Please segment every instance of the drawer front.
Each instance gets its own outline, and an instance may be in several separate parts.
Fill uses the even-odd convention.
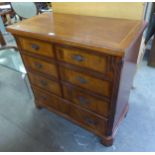
[[[57,73],[57,69],[55,64],[54,63],[50,63],[43,61],[39,59],[34,58],[29,56],[24,55],[22,56],[23,58],[25,63],[28,67],[40,72],[50,75],[51,75],[57,78],[58,77]]]
[[[57,95],[61,96],[61,94],[60,85],[56,82],[52,80],[50,80],[41,76],[36,75],[31,73],[29,73],[29,77],[32,84],[34,84],[34,85],[44,89]]]
[[[106,72],[108,67],[106,66],[108,65],[107,62],[107,57],[105,56],[100,56],[89,53],[87,53],[81,50],[74,49],[70,48],[72,49],[67,48],[57,47],[57,49],[58,59],[62,61],[77,65],[79,66],[88,68],[99,72],[104,73]]]
[[[76,108],[78,107],[71,106],[70,109],[70,117],[74,119],[79,122],[85,126],[97,131],[102,134],[105,134],[106,128],[106,119],[102,119],[93,114],[88,112],[88,111],[83,110],[80,108]]]
[[[103,95],[107,97],[110,97],[110,90],[111,92],[110,87],[110,83],[107,81],[102,80],[98,79],[95,78],[82,73],[77,72],[66,68],[60,68],[61,72],[61,78],[64,80],[81,87],[97,93],[101,95]]]
[[[32,53],[41,55],[50,57],[54,57],[53,48],[52,49],[52,44],[36,40],[23,38],[18,39],[20,40],[21,45],[22,49],[28,51],[26,52],[30,52]]]
[[[39,105],[43,105],[48,106],[54,109],[63,113],[64,113],[68,114],[69,112],[69,104],[67,103],[63,100],[56,96],[51,94],[49,95],[44,92],[45,91],[40,91],[40,90],[34,87],[33,88],[33,89],[35,96],[36,99],[39,104]]]
[[[74,103],[87,109],[103,116],[106,116],[107,117],[109,113],[109,108],[108,110],[109,104],[103,100],[97,98],[82,92],[80,90],[73,88],[63,85],[63,87],[64,97],[68,100],[72,101]]]

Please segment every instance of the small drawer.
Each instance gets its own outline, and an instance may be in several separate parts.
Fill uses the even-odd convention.
[[[52,49],[52,44],[41,41],[36,40],[32,39],[28,38],[30,39],[22,38],[20,38],[19,40],[21,44],[22,49],[26,51],[26,52],[30,52],[32,53],[41,55],[49,57],[54,57],[53,48]]]
[[[90,95],[86,93],[81,92],[79,89],[70,87],[68,86],[63,85],[63,90],[65,99],[69,100],[74,103],[89,110],[94,112],[103,116],[106,116],[107,117],[109,113],[109,107],[108,109],[109,105],[108,102],[107,102],[96,97]]]
[[[56,96],[52,94],[48,95],[46,92],[42,91],[41,90],[36,88],[37,87],[33,87],[34,94],[37,102],[38,102],[39,105],[44,105],[52,108],[63,113],[68,114],[69,110],[69,104],[63,100]]]
[[[61,67],[63,68],[60,68],[61,72],[61,77],[63,80],[71,83],[81,87],[97,93],[100,95],[103,95],[107,97],[110,97],[111,94],[110,83],[107,81],[102,80],[98,79],[95,78],[87,75],[83,73],[81,73],[65,68]]]
[[[105,56],[100,56],[83,51],[85,50],[80,50],[72,48],[68,48],[58,47],[56,48],[57,52],[58,58],[61,62],[62,61],[76,65],[83,67],[85,67],[99,72],[104,73],[107,71],[108,65],[107,57]]]
[[[28,74],[30,79],[30,80],[32,84],[39,87],[44,89],[57,95],[61,96],[61,92],[60,87],[58,83],[52,80],[50,80],[41,76],[34,74],[30,73]]]
[[[56,65],[54,63],[50,63],[43,61],[39,59],[24,55],[22,55],[23,58],[25,63],[27,66],[28,67],[37,71],[53,76],[57,78],[58,77],[57,72]]]
[[[89,111],[86,111],[83,109],[77,107],[71,106],[70,109],[70,117],[74,119],[80,123],[81,124],[87,127],[93,129],[98,131],[96,132],[102,133],[100,134],[105,134],[106,130],[107,119],[102,119],[93,114],[88,112]]]

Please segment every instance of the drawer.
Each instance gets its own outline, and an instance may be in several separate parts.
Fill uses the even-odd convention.
[[[60,86],[56,81],[50,80],[41,76],[34,74],[30,73],[28,74],[30,79],[30,80],[32,84],[41,88],[48,91],[60,96],[61,96],[61,93]]]
[[[41,41],[35,40],[33,39],[19,38],[19,40],[21,44],[22,49],[25,50],[27,51],[25,52],[30,52],[32,53],[41,55],[49,57],[54,57],[53,49],[52,44]]]
[[[26,65],[30,68],[43,73],[53,76],[57,78],[58,77],[57,73],[57,69],[55,64],[54,63],[50,63],[43,61],[39,59],[24,55],[22,55],[23,58]]]
[[[93,114],[88,112],[88,111],[83,110],[83,109],[72,106],[70,108],[70,117],[77,121],[81,124],[87,127],[97,131],[98,132],[102,134],[105,134],[106,130],[107,119],[106,121],[106,119],[102,119]]]
[[[103,95],[107,97],[110,97],[111,93],[110,93],[111,91],[110,86],[110,82],[98,79],[95,78],[87,75],[83,73],[81,73],[65,68],[61,67],[63,68],[60,68],[61,72],[60,71],[61,77],[64,81],[67,81],[71,83],[81,87],[97,93],[101,95]]]
[[[54,109],[63,113],[67,113],[65,114],[69,113],[69,104],[63,100],[56,96],[52,94],[50,94],[50,95],[43,91],[40,91],[40,89],[38,89],[35,87],[33,87],[34,95],[35,93],[35,98],[39,105],[43,105],[48,106]]]
[[[96,97],[90,95],[82,92],[76,88],[74,88],[67,86],[63,85],[64,98],[71,101],[72,102],[78,105],[87,109],[103,116],[106,116],[107,117],[109,113],[109,103]]]
[[[107,57],[105,56],[100,56],[86,52],[83,50],[78,50],[73,48],[69,48],[57,47],[57,51],[58,59],[61,61],[67,62],[69,63],[83,67],[85,67],[99,72],[104,73],[107,71],[108,65]]]

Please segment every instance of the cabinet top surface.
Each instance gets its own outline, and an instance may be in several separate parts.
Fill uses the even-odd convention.
[[[22,21],[16,24],[7,27],[7,30],[13,34],[16,35],[28,37],[35,38],[47,41],[51,41],[59,43],[71,45],[100,51],[101,52],[119,56],[123,56],[125,51],[138,35],[144,30],[145,25],[142,21],[132,20],[121,19],[107,18],[100,17],[84,16],[67,14],[53,13],[44,13]]]

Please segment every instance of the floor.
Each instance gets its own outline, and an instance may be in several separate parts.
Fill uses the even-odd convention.
[[[87,131],[55,114],[48,111],[44,109],[40,110],[36,109],[34,104],[33,97],[30,96],[27,89],[26,84],[21,75],[21,73],[9,69],[2,66],[0,66],[0,135],[0,151],[69,151],[155,151],[155,131],[154,133],[155,125],[154,121],[155,115],[155,94],[154,96],[155,88],[155,68],[148,67],[144,61],[138,71],[135,77],[134,83],[135,87],[131,92],[130,101],[129,99],[130,107],[128,114],[126,118],[121,125],[116,136],[113,146],[109,147],[106,147],[100,144],[100,141],[98,137]]]

